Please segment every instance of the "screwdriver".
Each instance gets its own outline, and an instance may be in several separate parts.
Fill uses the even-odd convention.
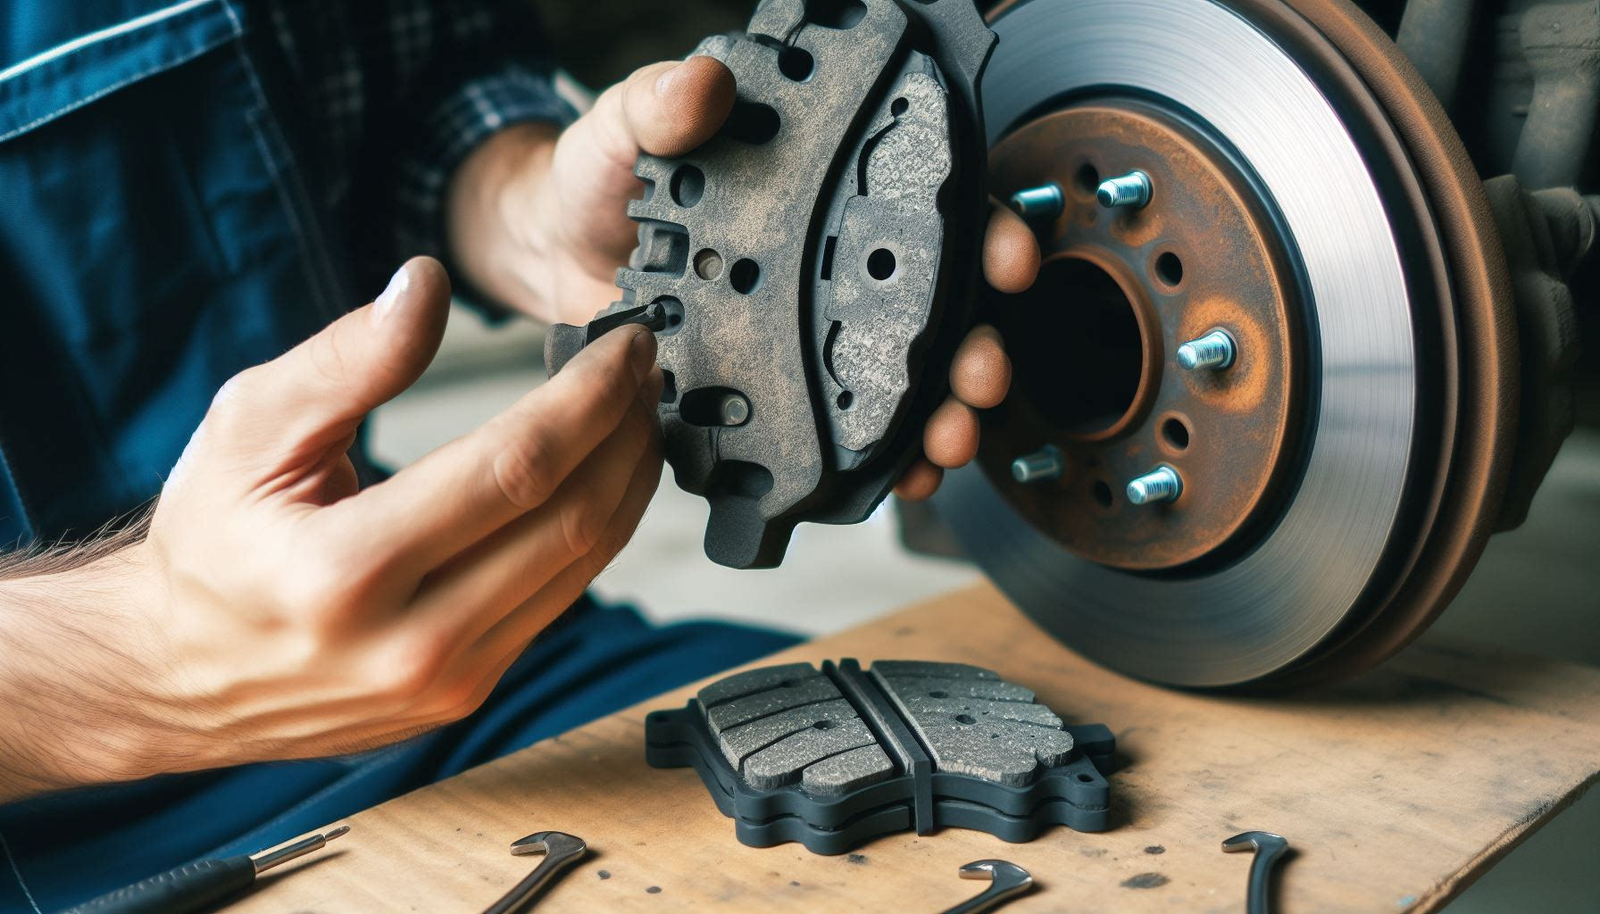
[[[318,834],[270,852],[194,862],[116,890],[66,910],[61,914],[197,914],[215,909],[219,904],[250,887],[261,873],[324,847],[329,842],[347,833],[350,826],[340,826],[322,834]]]

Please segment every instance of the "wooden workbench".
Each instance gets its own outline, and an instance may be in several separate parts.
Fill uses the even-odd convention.
[[[645,711],[681,706],[693,689],[673,693],[353,817],[351,834],[319,856],[270,880],[235,909],[242,912],[479,911],[530,870],[534,860],[509,856],[508,843],[535,830],[563,830],[586,838],[593,854],[536,905],[538,911],[940,911],[983,887],[955,877],[959,864],[999,856],[1030,869],[1039,888],[1006,908],[1006,914],[1055,911],[1241,911],[1249,858],[1219,852],[1222,838],[1252,828],[1287,835],[1297,852],[1279,871],[1282,912],[1435,910],[1576,797],[1600,773],[1600,670],[1425,641],[1380,670],[1332,690],[1279,700],[1205,697],[1148,686],[1099,669],[1054,643],[987,586],[962,591],[778,655],[783,660],[907,658],[961,661],[988,667],[1026,686],[1069,721],[1107,723],[1117,734],[1124,767],[1113,776],[1113,830],[1090,835],[1057,828],[1029,845],[1009,845],[985,834],[956,830],[881,838],[848,857],[815,857],[794,844],[761,850],[741,846],[692,770],[652,770],[643,761]]]

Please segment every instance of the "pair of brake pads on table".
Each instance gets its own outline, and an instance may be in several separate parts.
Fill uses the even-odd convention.
[[[920,450],[921,428],[947,392],[948,366],[972,319],[980,278],[980,244],[987,219],[986,148],[977,87],[996,40],[971,0],[765,0],[744,33],[709,37],[695,53],[721,60],[737,78],[737,101],[724,129],[699,149],[673,160],[642,154],[635,167],[647,190],[628,212],[640,225],[638,247],[618,279],[624,298],[587,327],[556,326],[547,339],[546,362],[552,374],[601,333],[623,323],[643,323],[659,333],[659,359],[667,381],[660,408],[667,457],[682,489],[706,497],[712,509],[704,546],[711,559],[732,567],[771,567],[780,563],[796,523],[854,524],[872,514]]]
[[[650,713],[646,721],[647,762],[657,768],[693,766],[743,844],[760,848],[793,841],[818,854],[842,854],[880,835],[911,829],[922,835],[949,826],[985,831],[1012,843],[1030,841],[1050,825],[1061,824],[1086,833],[1107,829],[1109,788],[1105,779],[1116,744],[1104,725],[1067,726],[1028,689],[1003,680],[991,671],[966,664],[879,660],[868,671],[848,658],[838,663],[779,665],[736,674],[706,687],[681,710]]]

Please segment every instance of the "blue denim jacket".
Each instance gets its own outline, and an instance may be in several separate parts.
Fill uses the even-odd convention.
[[[299,173],[287,130],[265,88],[277,83],[258,66],[242,9],[233,0],[93,0],[8,0],[0,19],[0,140],[0,388],[8,392],[0,409],[0,545],[81,534],[153,497],[222,382],[245,367],[273,358],[338,315],[345,297]]]

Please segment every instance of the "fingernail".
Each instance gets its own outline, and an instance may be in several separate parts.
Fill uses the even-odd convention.
[[[656,345],[654,334],[645,328],[636,331],[630,343],[630,362],[636,382],[641,384],[655,365]]]
[[[681,63],[675,64],[658,77],[654,87],[657,95],[665,95],[669,93],[677,75],[680,71],[682,67]]]
[[[384,291],[375,300],[373,306],[373,318],[375,322],[381,323],[394,309],[397,302],[409,289],[411,285],[411,279],[410,272],[406,265],[402,265],[392,277]]]

